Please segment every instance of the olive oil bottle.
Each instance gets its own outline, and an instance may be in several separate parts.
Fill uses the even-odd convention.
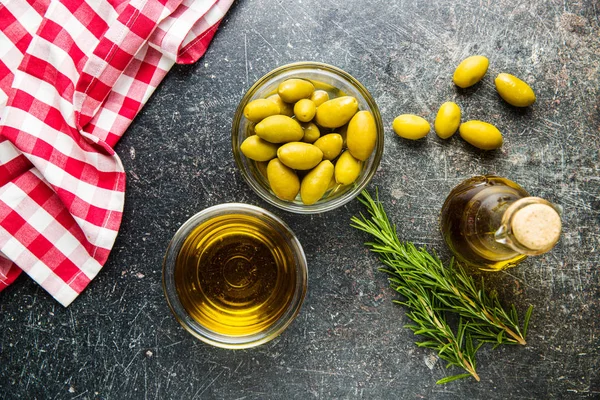
[[[191,317],[204,327],[221,335],[236,336],[244,336],[257,334],[267,329],[287,311],[294,295],[297,278],[294,254],[286,242],[284,236],[271,225],[256,216],[241,214],[232,214],[213,218],[196,227],[186,238],[177,257],[174,272],[175,286],[181,303]]]
[[[465,264],[485,270],[497,271],[514,266],[530,255],[542,254],[553,248],[559,238],[561,230],[560,209],[542,198],[533,197],[516,183],[498,176],[487,175],[474,177],[464,181],[453,189],[443,204],[440,223],[443,236],[448,246],[458,260]]]

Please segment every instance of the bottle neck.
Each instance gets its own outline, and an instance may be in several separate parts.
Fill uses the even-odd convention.
[[[501,223],[494,235],[495,241],[521,254],[530,255],[538,255],[550,251],[558,241],[561,230],[560,207],[554,205],[543,199],[535,197],[526,197],[512,203],[503,214]]]

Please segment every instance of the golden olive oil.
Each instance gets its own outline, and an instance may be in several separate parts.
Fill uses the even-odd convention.
[[[440,222],[442,233],[447,244],[457,259],[465,264],[489,270],[500,270],[514,265],[523,260],[526,256],[498,242],[495,235],[502,223],[502,219],[507,208],[516,201],[529,196],[525,190],[515,183],[505,178],[494,176],[479,176],[466,180],[453,189],[446,200],[442,208]]]
[[[206,328],[222,335],[237,336],[256,334],[265,330],[282,316],[292,299],[296,283],[295,258],[282,233],[266,222],[256,217],[243,214],[231,214],[213,218],[200,225],[191,232],[185,240],[177,257],[174,273],[175,286],[182,305],[193,319]]]

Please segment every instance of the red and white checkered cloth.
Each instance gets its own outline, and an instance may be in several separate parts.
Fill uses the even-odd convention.
[[[105,263],[118,233],[124,203],[125,175],[123,167],[113,148],[141,108],[174,63],[192,63],[203,55],[217,28],[233,0],[1,0],[0,9],[0,291],[10,285],[23,270],[66,307],[83,291]]]

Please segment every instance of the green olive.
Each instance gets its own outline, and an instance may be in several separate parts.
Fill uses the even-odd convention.
[[[335,165],[334,173],[336,182],[341,184],[346,185],[353,183],[358,177],[360,175],[362,163],[351,154],[350,151],[346,151],[341,154]]]
[[[485,56],[475,55],[476,56],[471,56],[462,61],[457,67],[453,76],[453,80],[456,85],[462,88],[466,88],[476,84],[481,80],[487,71],[489,65],[489,61]]]
[[[376,145],[377,135],[377,130],[375,120],[370,111],[359,111],[353,116],[348,125],[346,140],[346,144],[351,154],[356,158],[363,161],[368,159]]]
[[[411,114],[402,114],[394,119],[393,124],[393,129],[397,135],[406,139],[417,140],[426,136],[430,130],[430,125],[424,118]]]
[[[334,167],[330,160],[324,160],[310,171],[308,173],[302,180],[300,187],[300,194],[302,201],[305,205],[310,205],[315,203],[320,199],[321,199],[327,190],[334,174]]]
[[[267,179],[272,190],[279,199],[291,201],[294,200],[298,193],[300,188],[300,181],[294,170],[286,166],[278,159],[274,158],[268,163],[267,170]]]
[[[439,109],[434,124],[434,128],[437,135],[442,139],[446,139],[452,136],[457,130],[460,124],[461,115],[461,111],[458,105],[453,102],[444,102]]]
[[[321,150],[323,154],[323,158],[328,160],[332,160],[338,156],[342,152],[343,140],[342,136],[336,133],[332,133],[323,136],[314,142],[314,146],[315,146]]]
[[[317,107],[324,103],[324,102],[329,100],[329,95],[326,91],[322,90],[315,90],[312,95],[311,94],[310,100],[312,100],[316,106]]]
[[[276,93],[267,97],[267,100],[273,101],[274,102],[279,106],[280,110],[280,114],[285,115],[291,117],[294,115],[293,109],[293,105],[285,102],[281,99],[281,97]]]
[[[465,141],[478,148],[485,150],[491,150],[496,149],[502,146],[503,140],[502,133],[493,125],[482,121],[472,120],[461,124],[459,128],[459,134]]]
[[[301,99],[295,103],[293,110],[296,117],[299,121],[304,122],[308,122],[312,120],[315,115],[316,111],[316,107],[314,102],[308,99]]]
[[[495,79],[495,85],[498,93],[505,101],[514,106],[519,107],[526,107],[532,104],[536,101],[536,96],[533,90],[527,83],[516,77],[510,74],[504,73],[500,73]]]
[[[358,110],[358,103],[357,99],[351,96],[343,96],[329,100],[320,105],[317,109],[315,120],[318,125],[328,128],[337,128],[342,126],[350,120]]]
[[[320,131],[317,125],[312,122],[308,122],[310,123],[301,124],[301,125],[304,130],[304,135],[302,139],[303,142],[312,143],[314,143],[320,136]]]
[[[309,98],[315,90],[314,86],[309,80],[295,78],[291,78],[283,81],[279,84],[278,89],[278,93],[281,98],[284,102],[290,103],[294,103],[300,99]]]
[[[287,116],[281,115],[273,115],[264,119],[255,126],[255,132],[258,136],[267,141],[273,143],[282,143],[301,140],[304,135],[304,132],[300,124],[295,120]]]
[[[283,164],[291,168],[299,170],[307,170],[316,166],[323,158],[323,153],[319,148],[312,144],[303,142],[290,142],[281,146],[277,151],[277,156]]]
[[[281,111],[279,105],[272,101],[265,99],[255,99],[246,105],[243,112],[245,117],[249,120],[253,122],[259,122],[263,119],[269,116],[273,115],[280,114]]]
[[[240,149],[245,156],[253,160],[258,161],[269,161],[277,156],[278,145],[265,141],[255,134],[246,138],[240,146]]]

